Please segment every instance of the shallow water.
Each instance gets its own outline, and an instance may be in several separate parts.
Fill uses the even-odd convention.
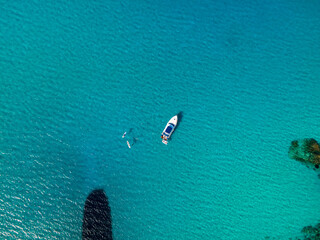
[[[263,239],[267,236],[285,239],[299,235],[303,226],[316,224],[320,218],[319,211],[320,186],[317,174],[299,163],[289,159],[287,153],[292,140],[307,137],[319,138],[320,132],[318,111],[320,62],[320,5],[316,1],[297,3],[283,1],[261,2],[186,1],[170,2],[99,1],[91,2],[47,2],[30,1],[23,3],[1,3],[0,28],[0,152],[1,209],[0,236],[7,239],[80,239],[85,199],[93,189],[103,188],[107,195],[111,209],[114,239],[244,239]],[[183,117],[168,146],[161,143],[160,134],[168,120],[180,111]],[[130,150],[125,140],[132,142],[133,138],[139,138]],[[123,140],[121,135],[131,128],[132,132]]]

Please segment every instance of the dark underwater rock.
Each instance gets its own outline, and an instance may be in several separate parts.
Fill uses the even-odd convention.
[[[102,189],[98,189],[100,190],[95,190],[90,193],[86,200],[84,208],[84,213],[82,231],[82,240],[112,240],[112,229],[111,214],[111,210],[109,206],[107,197]]]
[[[312,138],[306,138],[308,139],[296,140],[291,142],[291,145],[289,149],[289,157],[298,161],[306,163],[310,163],[318,168],[319,168],[320,160],[320,147],[316,140]]]
[[[301,232],[304,234],[304,239],[307,240],[320,240],[320,224],[317,224],[317,225],[313,227],[314,226],[307,226],[303,228]]]

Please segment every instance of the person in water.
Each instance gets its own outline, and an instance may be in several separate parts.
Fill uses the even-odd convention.
[[[127,132],[125,132],[122,137],[123,139],[125,137]]]

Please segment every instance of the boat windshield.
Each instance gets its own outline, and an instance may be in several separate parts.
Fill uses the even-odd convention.
[[[170,134],[173,129],[173,127],[171,125],[167,127],[165,131],[166,133]]]

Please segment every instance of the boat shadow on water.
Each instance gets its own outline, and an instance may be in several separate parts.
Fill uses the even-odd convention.
[[[107,197],[102,189],[98,189],[91,192],[87,198],[85,202],[83,219],[82,232],[82,240],[112,240],[112,231],[111,210],[108,201]]]
[[[178,118],[177,124],[174,131],[170,137],[169,141],[170,139],[171,141],[174,137],[174,134],[177,129],[178,129],[181,122],[183,118],[183,111],[181,111],[177,114],[175,114],[179,117]]]

